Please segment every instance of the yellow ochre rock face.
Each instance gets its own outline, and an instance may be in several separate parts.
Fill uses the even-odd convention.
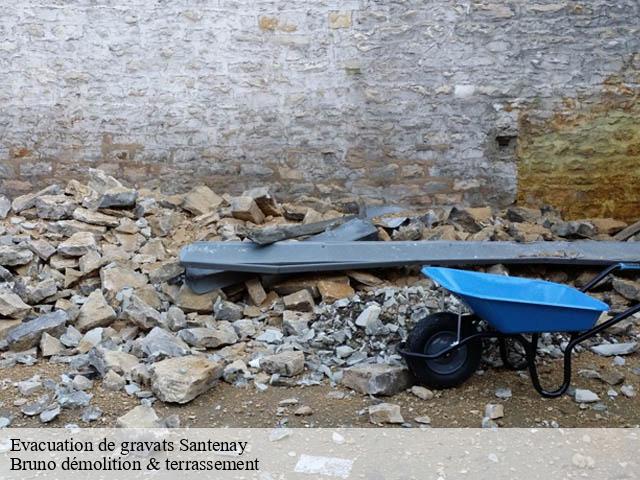
[[[534,205],[548,204],[557,208],[568,218],[611,217],[627,221],[640,220],[640,105],[637,92],[619,91],[605,94],[597,104],[586,109],[574,107],[577,102],[567,101],[553,118],[542,121],[532,121],[526,113],[521,116],[517,155],[518,159],[518,203]]]

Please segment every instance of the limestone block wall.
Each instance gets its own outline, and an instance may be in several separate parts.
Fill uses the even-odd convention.
[[[513,0],[494,2],[464,0],[388,1],[358,0],[154,0],[23,0],[3,3],[0,18],[0,174],[3,192],[14,194],[51,181],[80,176],[88,166],[103,168],[137,186],[157,186],[168,192],[182,190],[192,183],[207,183],[216,190],[236,192],[266,183],[283,196],[303,194],[322,196],[352,193],[395,202],[424,205],[453,202],[502,205],[513,201],[556,204],[572,215],[599,214],[634,217],[639,203],[638,187],[604,203],[597,198],[612,192],[597,185],[640,179],[637,102],[640,41],[640,3],[636,0],[595,0],[583,1]]]

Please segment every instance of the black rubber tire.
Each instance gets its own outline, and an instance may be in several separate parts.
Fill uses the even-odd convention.
[[[407,364],[419,383],[431,388],[441,389],[459,386],[475,373],[480,364],[482,351],[482,339],[475,339],[445,357],[435,360],[430,360],[406,357]],[[458,315],[448,312],[440,312],[428,316],[418,322],[409,335],[406,345],[408,351],[419,353],[436,353],[444,348],[433,350],[434,341],[439,341],[442,348],[442,341],[446,342],[457,337]],[[465,338],[477,332],[476,328],[468,318],[463,318],[461,326],[461,338]],[[449,359],[456,361],[447,368]]]

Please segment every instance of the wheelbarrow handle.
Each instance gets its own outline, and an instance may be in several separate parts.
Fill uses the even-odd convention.
[[[590,290],[599,284],[607,277],[612,273],[617,270],[623,271],[636,270],[640,270],[640,263],[618,263],[608,267],[596,276],[581,289],[582,292],[586,292]]]

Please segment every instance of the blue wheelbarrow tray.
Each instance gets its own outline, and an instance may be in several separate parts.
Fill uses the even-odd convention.
[[[568,286],[546,281],[444,268],[432,267],[424,267],[422,273],[459,298],[478,316],[500,332],[509,334],[522,333],[565,332],[575,332],[586,331],[593,327],[601,314],[609,309],[609,305]]]

